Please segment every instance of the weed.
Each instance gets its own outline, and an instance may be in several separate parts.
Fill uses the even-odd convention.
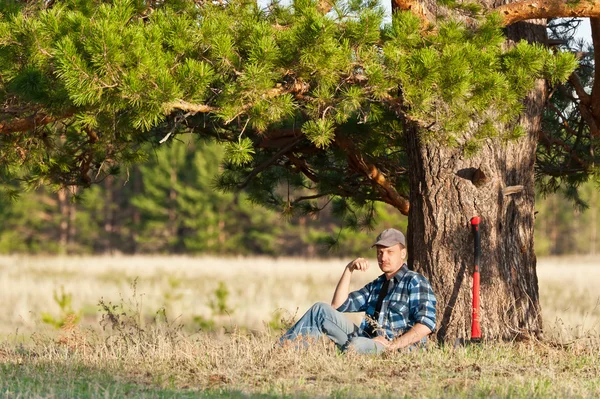
[[[67,324],[71,326],[76,325],[80,320],[81,316],[81,312],[75,312],[72,307],[72,294],[65,292],[64,286],[61,286],[61,290],[59,294],[57,290],[54,290],[53,295],[54,302],[59,306],[60,312],[59,316],[55,317],[46,312],[42,312],[41,317],[43,322],[52,326],[57,329],[61,329]]]
[[[274,332],[287,331],[295,324],[295,320],[298,312],[298,308],[296,309],[296,313],[292,315],[289,311],[279,308],[272,312],[270,322],[266,323],[266,327]]]
[[[106,340],[107,344],[116,347],[122,347],[135,348],[140,352],[145,353],[149,347],[155,347],[159,345],[158,341],[165,338],[174,345],[175,345],[181,334],[182,325],[177,325],[169,322],[165,308],[158,309],[151,323],[147,326],[144,325],[143,313],[141,296],[137,292],[137,278],[131,283],[132,295],[126,302],[122,297],[120,302],[116,304],[100,299],[98,304],[101,314],[100,324],[104,332],[110,333]]]
[[[197,315],[193,317],[193,321],[194,323],[198,328],[199,329],[203,331],[215,331],[216,329],[216,325],[214,320],[206,318],[201,315]]]
[[[227,302],[230,292],[227,286],[223,281],[219,281],[218,287],[215,290],[213,294],[214,298],[209,301],[209,306],[212,311],[214,316],[220,316],[231,315],[234,310],[230,308]]]
[[[165,307],[169,308],[176,302],[182,299],[184,295],[180,291],[183,281],[182,279],[174,276],[169,276],[167,280],[168,288],[163,294],[163,298],[165,303]]]

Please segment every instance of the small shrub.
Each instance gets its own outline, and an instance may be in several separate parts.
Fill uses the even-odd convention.
[[[214,331],[216,330],[216,326],[214,320],[206,318],[200,315],[197,315],[193,317],[193,321],[197,326],[200,330],[209,332]]]
[[[227,302],[230,294],[229,290],[226,284],[222,281],[220,281],[218,287],[213,293],[214,299],[209,300],[209,306],[212,311],[214,316],[218,316],[231,315],[234,310],[230,308]]]
[[[72,307],[72,293],[66,293],[63,286],[61,286],[60,295],[57,290],[54,290],[53,296],[54,302],[60,307],[60,313],[58,317],[53,317],[50,313],[42,312],[41,316],[43,322],[52,326],[57,329],[60,329],[68,324],[72,326],[76,325],[80,321],[81,315],[81,311],[75,312]]]
[[[266,324],[268,328],[274,331],[286,331],[292,327],[295,323],[296,316],[298,311],[296,308],[296,313],[292,315],[290,312],[281,308],[279,308],[272,312],[271,320]]]
[[[166,311],[163,307],[157,311],[155,316],[149,325],[144,325],[141,301],[137,291],[137,278],[131,285],[133,292],[132,297],[127,301],[121,299],[120,303],[114,304],[100,299],[98,306],[102,314],[100,324],[104,331],[109,330],[106,345],[113,345],[117,347],[123,345],[128,348],[136,348],[142,355],[152,348],[157,348],[165,338],[175,347],[181,338],[182,325],[176,325],[168,320]]]

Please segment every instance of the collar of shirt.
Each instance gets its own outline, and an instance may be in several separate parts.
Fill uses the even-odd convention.
[[[401,281],[408,271],[408,268],[406,263],[404,263],[396,274],[391,278],[395,281],[392,281],[393,285],[395,285]],[[382,280],[382,282],[386,280],[385,274],[383,274],[378,277]]]

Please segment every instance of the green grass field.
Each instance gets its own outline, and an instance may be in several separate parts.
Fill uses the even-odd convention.
[[[461,347],[429,347],[426,351],[386,354],[380,357],[339,354],[332,345],[324,341],[304,352],[273,347],[281,329],[316,301],[328,301],[346,260],[308,261],[301,259],[230,259],[171,257],[59,258],[0,257],[0,297],[5,309],[0,316],[2,339],[0,343],[0,396],[8,398],[29,397],[56,398],[70,397],[93,398],[118,397],[152,398],[189,397],[600,397],[600,367],[599,302],[600,265],[591,259],[544,259],[539,262],[538,273],[548,342],[532,341]],[[356,288],[378,275],[374,260],[371,269],[353,283]],[[51,324],[65,324],[58,329]]]

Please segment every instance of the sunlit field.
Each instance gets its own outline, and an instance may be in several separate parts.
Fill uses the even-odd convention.
[[[0,300],[6,310],[0,314],[0,332],[4,335],[14,333],[16,329],[25,334],[49,326],[41,321],[44,313],[59,318],[62,311],[54,295],[72,295],[71,309],[81,316],[81,324],[95,326],[101,318],[98,305],[99,300],[115,303],[132,300],[135,290],[144,316],[150,318],[158,311],[164,309],[169,318],[176,319],[189,329],[195,330],[194,319],[214,322],[216,326],[234,326],[257,330],[265,329],[265,324],[300,315],[315,301],[330,301],[335,286],[348,259],[317,260],[295,259],[188,257],[0,257]],[[548,258],[538,260],[539,285],[546,330],[547,334],[566,334],[573,338],[599,329],[600,317],[600,259],[586,258]],[[353,288],[359,288],[380,273],[375,260],[370,260],[371,267],[366,273],[354,273]],[[220,300],[226,309],[217,309],[219,284],[225,297]]]
[[[0,297],[4,310],[0,315],[0,397],[171,397],[175,396],[244,397],[255,395],[302,397],[457,397],[487,396],[504,397],[600,397],[600,291],[600,260],[589,258],[539,259],[538,274],[547,341],[489,344],[456,348],[431,346],[426,352],[394,353],[376,357],[340,354],[326,341],[302,353],[273,346],[282,330],[316,301],[329,301],[347,259],[320,260],[251,258],[121,257],[0,257]],[[380,274],[374,259],[368,272],[355,274],[353,284],[356,289]]]

